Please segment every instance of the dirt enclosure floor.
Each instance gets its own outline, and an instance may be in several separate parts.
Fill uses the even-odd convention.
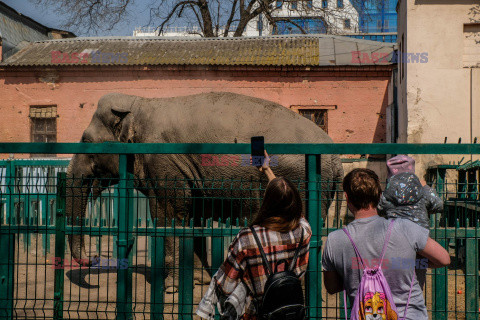
[[[44,254],[43,238],[32,235],[27,249],[25,239],[21,236],[16,239],[14,303],[14,319],[53,319],[54,279],[54,247],[53,236],[50,240],[50,253]],[[102,249],[100,257],[104,267],[97,269],[71,267],[68,260],[64,269],[64,319],[114,319],[116,311],[116,292],[117,270],[113,268],[106,268],[104,261],[112,260],[113,239],[103,236],[101,245]],[[147,252],[148,247],[144,237],[138,237],[134,255],[132,285],[133,312],[134,319],[150,319],[150,293],[151,284],[150,263]],[[164,294],[164,319],[180,319],[179,314],[194,313],[198,304],[208,287],[209,278],[206,273],[198,269],[195,274],[195,283],[193,295],[193,306],[181,306],[179,312],[179,294]],[[465,319],[465,274],[461,267],[455,268],[451,267],[448,271],[448,319]],[[322,314],[324,319],[340,319],[340,295],[328,295],[322,285]],[[430,315],[432,308],[431,275],[428,275],[425,296]],[[93,240],[90,247],[91,252],[97,252],[96,240]],[[67,251],[65,257],[70,259],[70,253],[66,244]],[[454,251],[452,250],[452,261],[454,261]],[[201,319],[195,314],[193,319]]]

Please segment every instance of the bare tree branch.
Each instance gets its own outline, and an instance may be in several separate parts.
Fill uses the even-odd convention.
[[[232,35],[236,37],[242,36],[253,21],[260,23],[264,22],[270,32],[281,24],[291,25],[295,32],[306,33],[313,31],[338,34],[349,32],[345,19],[351,20],[352,29],[356,31],[358,27],[359,14],[357,10],[362,13],[362,18],[365,22],[368,17],[365,7],[366,0],[345,0],[345,8],[330,7],[324,8],[321,4],[322,0],[284,0],[281,7],[276,5],[276,0],[150,0],[145,6],[150,12],[147,26],[155,25],[163,34],[169,26],[184,26],[189,34],[200,34],[204,37],[227,37]],[[64,27],[82,29],[76,33],[94,32],[101,30],[112,30],[114,26],[124,21],[131,11],[133,0],[28,0],[34,3],[53,6],[60,13],[67,16]],[[378,7],[378,10],[385,10],[385,0],[369,0],[369,6]],[[314,20],[322,21],[318,26]]]
[[[234,0],[232,4],[232,9],[231,7],[230,15],[227,21],[224,32],[224,37],[227,37],[230,30],[230,27],[232,23],[235,16],[236,8],[238,1],[239,0]]]

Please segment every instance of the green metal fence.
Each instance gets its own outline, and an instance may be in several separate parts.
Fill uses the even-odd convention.
[[[148,181],[149,188],[165,190],[165,198],[147,197],[134,190],[135,178],[128,170],[128,154],[249,154],[249,144],[16,144],[0,143],[0,153],[105,154],[118,154],[120,178],[116,187],[107,189],[97,198],[79,199],[72,191],[84,177],[66,177],[65,162],[4,161],[0,163],[1,202],[0,225],[0,319],[22,318],[67,319],[145,318],[150,319],[192,319],[197,304],[208,286],[210,275],[223,261],[225,250],[231,240],[253,214],[254,203],[260,201],[265,181],[246,180],[239,177],[209,178],[193,181],[178,177],[163,177]],[[427,306],[432,319],[479,319],[479,224],[477,214],[479,173],[473,173],[475,166],[446,165],[430,167],[431,181],[446,201],[445,214],[431,216],[431,236],[451,252],[453,264],[449,267],[429,271],[425,293]],[[391,144],[266,144],[269,154],[305,154],[306,177],[294,182],[302,193],[313,234],[305,286],[310,319],[335,319],[343,317],[342,295],[328,296],[322,286],[321,262],[321,245],[328,233],[341,227],[342,221],[337,215],[346,208],[340,203],[333,207],[334,215],[321,219],[322,188],[324,180],[318,164],[323,154],[443,154],[480,155],[480,146],[433,144],[413,145]],[[148,212],[173,196],[173,203],[191,201],[191,211],[186,219],[163,220],[152,219]],[[96,266],[82,266],[73,261],[68,244],[68,235],[84,234],[87,251],[97,255]],[[86,219],[72,221],[66,209],[68,200],[88,202]],[[181,193],[194,188],[223,191],[221,197],[198,197],[195,192],[187,196]],[[165,293],[167,272],[177,279],[178,293]],[[178,256],[172,264],[167,262],[166,243],[171,238]],[[239,194],[249,191],[248,205],[238,209]],[[42,180],[39,169],[56,173]],[[458,178],[450,181],[446,176],[453,175],[458,171]],[[243,218],[232,215],[239,210]]]

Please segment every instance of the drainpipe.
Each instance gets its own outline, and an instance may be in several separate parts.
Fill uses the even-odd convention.
[[[474,142],[473,141],[473,89],[473,70],[474,69],[470,68],[470,143]]]
[[[473,68],[470,68],[470,143],[473,143]],[[473,161],[473,156],[471,153],[471,159],[469,160]]]

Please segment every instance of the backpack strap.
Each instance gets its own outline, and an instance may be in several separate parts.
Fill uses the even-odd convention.
[[[262,260],[263,263],[266,268],[265,270],[268,276],[271,274],[273,274],[273,272],[266,256],[259,238],[253,226],[250,226],[250,230],[251,230],[258,247],[261,254]]]
[[[365,270],[365,264],[356,245],[346,227],[342,228],[342,229],[345,233],[349,239],[352,245],[357,256],[360,260],[360,262],[363,270],[364,268]]]
[[[411,285],[407,301],[404,312],[403,318],[401,318],[401,320],[405,320],[406,319],[406,315],[407,311],[410,301],[411,295],[413,288],[415,277],[415,269],[414,267],[413,274],[411,284]]]
[[[301,237],[300,242],[295,252],[295,254],[291,263],[289,267],[289,271],[290,271],[294,272],[292,271],[296,268],[295,267],[298,257],[304,238],[304,230],[302,226],[301,227]]]
[[[243,276],[241,280],[244,284],[248,291],[250,291],[250,292],[255,309],[255,312],[258,313],[260,309],[260,302],[257,297],[258,297],[257,290],[256,292],[254,278],[247,258],[246,263],[247,261],[247,271],[252,284],[252,288],[251,290],[245,281],[244,283]]]
[[[393,219],[392,219],[389,224],[385,237],[384,244],[382,250],[381,257],[379,265],[381,266],[383,262],[384,257],[390,238],[393,228],[394,222],[397,220]]]

